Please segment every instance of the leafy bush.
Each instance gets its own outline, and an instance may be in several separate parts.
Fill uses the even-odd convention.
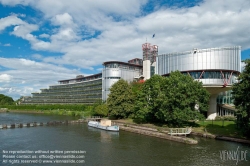
[[[14,103],[14,101],[11,97],[3,95],[4,94],[0,94],[0,105],[13,105]]]
[[[236,117],[234,116],[218,116],[214,119],[217,121],[225,120],[226,121],[235,121],[236,119]]]

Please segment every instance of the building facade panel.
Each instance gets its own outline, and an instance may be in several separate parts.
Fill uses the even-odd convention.
[[[142,66],[129,63],[119,62],[113,61],[115,62],[109,61],[111,62],[104,62],[103,66],[102,77],[103,75],[102,82],[102,100],[105,101],[106,101],[110,92],[110,89],[114,83],[116,83],[119,79],[123,79],[129,82],[131,82],[133,81],[135,77],[140,77],[138,76],[142,75]],[[114,65],[115,64],[117,65]]]
[[[164,75],[168,74],[172,71],[174,71],[178,70],[182,72],[189,71],[207,70],[216,71],[225,70],[239,72],[240,70],[240,47],[236,46],[234,47],[217,48],[203,49],[195,49],[192,51],[183,52],[177,53],[163,54],[158,56],[157,59],[157,71],[159,75]]]

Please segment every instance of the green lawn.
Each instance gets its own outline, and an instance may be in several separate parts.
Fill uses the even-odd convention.
[[[236,125],[234,121],[215,121],[209,120],[211,121],[200,121],[196,123],[200,126],[198,127],[192,128],[197,132],[208,133],[220,136],[236,137],[240,138],[244,138],[241,133],[236,127]]]

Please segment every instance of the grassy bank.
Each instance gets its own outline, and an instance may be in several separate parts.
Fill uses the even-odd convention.
[[[85,112],[81,111],[75,111],[59,110],[9,110],[4,112],[20,113],[36,113],[56,115],[64,115],[69,116],[80,117],[78,118],[83,117],[92,116],[91,112],[83,111]]]
[[[208,120],[210,121],[203,121],[195,122],[192,126],[193,131],[196,132],[206,134],[210,134],[218,136],[223,136],[230,137],[241,138],[246,139],[239,130],[238,130],[234,121],[214,121]],[[160,124],[137,124],[131,119],[122,119],[117,121],[122,123],[133,124],[148,127],[154,128],[160,131],[168,130],[170,128],[166,125]]]
[[[210,120],[208,121],[203,121],[197,122],[198,126],[196,127],[194,127],[194,131],[196,132],[212,134],[218,136],[225,136],[229,137],[242,138],[246,139],[247,138],[243,136],[239,129],[237,129],[236,123],[233,121],[214,121]]]
[[[93,114],[94,106],[82,105],[9,105],[5,106],[0,106],[0,108],[0,112],[10,112],[29,113],[34,113],[53,114],[60,115],[75,116],[79,117],[88,116],[92,116]],[[1,109],[1,108],[5,108],[3,109]]]

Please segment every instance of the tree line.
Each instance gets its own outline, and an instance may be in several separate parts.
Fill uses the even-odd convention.
[[[0,94],[0,105],[13,105],[14,103],[14,102],[13,98],[10,97],[3,94]]]
[[[189,76],[181,74],[178,70],[170,74],[169,77],[163,77],[158,75],[154,75],[143,83],[133,82],[134,83],[129,83],[122,79],[117,82],[111,87],[109,96],[106,104],[109,116],[116,118],[131,118],[135,121],[141,123],[151,122],[152,123],[162,123],[175,126],[181,126],[190,121],[200,119],[204,119],[204,115],[208,109],[209,95],[206,89],[203,88],[201,82],[195,81]]]
[[[245,67],[238,79],[239,81],[233,85],[232,92],[233,97],[234,101],[234,105],[236,106],[237,112],[237,124],[239,127],[239,128],[243,130],[245,135],[247,135],[250,139],[250,59],[247,59],[243,61],[245,63]]]

